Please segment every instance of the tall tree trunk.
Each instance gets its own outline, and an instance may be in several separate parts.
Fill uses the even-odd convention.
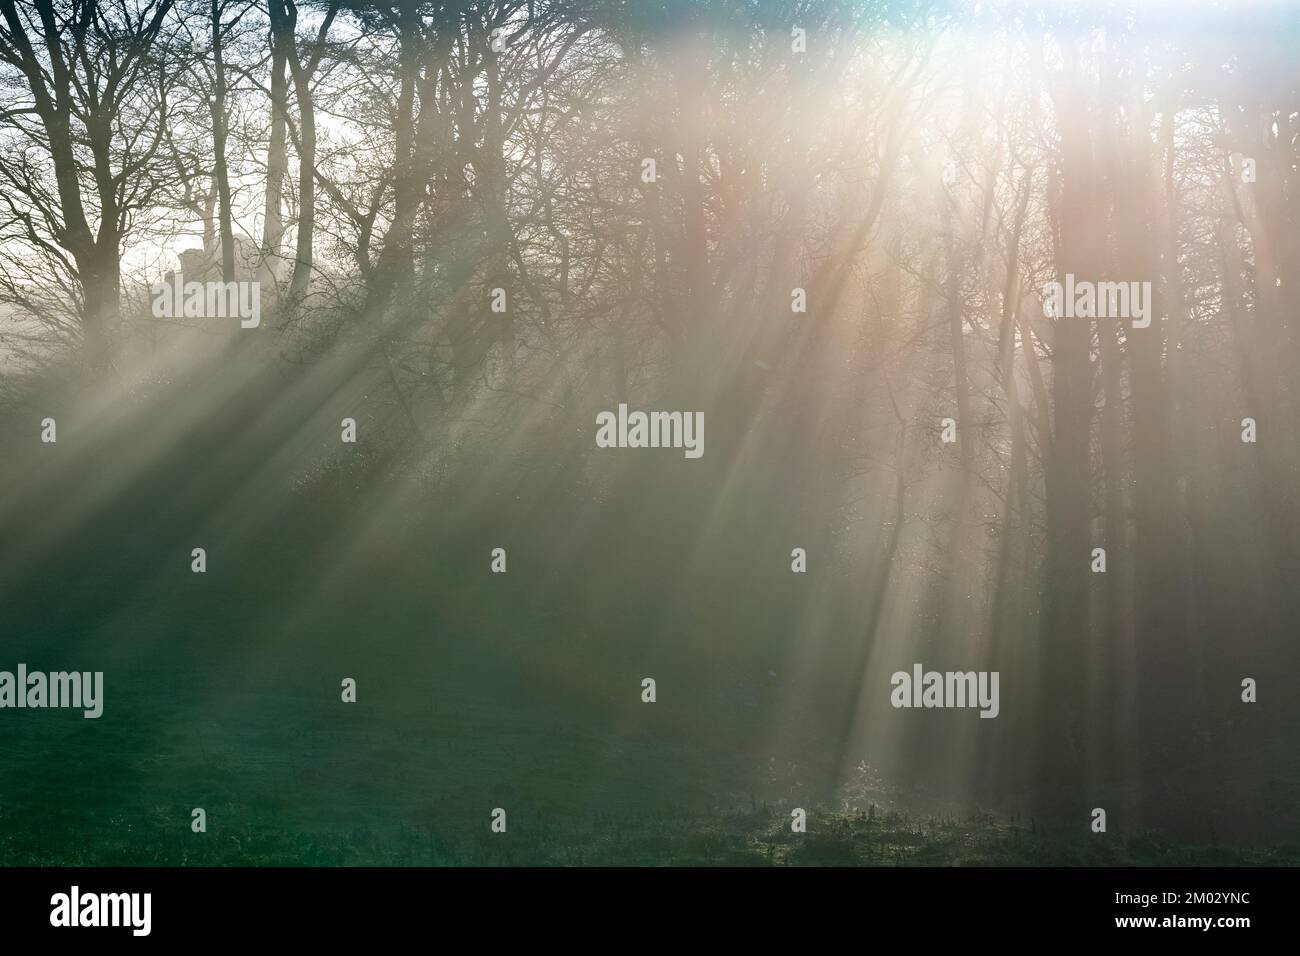
[[[291,23],[282,0],[269,0],[271,63],[271,122],[268,145],[262,245],[259,258],[259,281],[270,290],[276,289],[284,235],[283,206],[283,192],[288,166],[286,137],[288,102],[288,80],[286,74],[290,47],[294,42]]]
[[[210,7],[214,69],[214,87],[210,106],[214,148],[213,174],[216,182],[219,201],[220,242],[222,251],[222,276],[225,283],[235,280],[235,255],[230,187],[226,152],[228,120],[226,105],[227,85],[225,73],[221,19],[222,7],[221,0],[211,0]]]
[[[1043,698],[1046,710],[1040,757],[1046,803],[1051,809],[1078,812],[1085,759],[1083,733],[1086,674],[1084,652],[1089,634],[1090,481],[1090,436],[1092,405],[1089,320],[1057,316],[1054,321],[1052,365],[1053,433],[1046,464],[1047,534]],[[1056,280],[1063,284],[1068,273],[1081,277],[1096,275],[1095,252],[1104,234],[1094,155],[1093,105],[1082,89],[1087,72],[1079,69],[1081,38],[1066,38],[1064,75],[1069,78],[1056,103],[1061,133],[1060,189],[1055,217],[1060,231]]]
[[[308,291],[314,260],[313,248],[316,207],[315,159],[317,148],[317,128],[311,80],[319,64],[329,30],[339,8],[339,0],[331,0],[304,63],[296,42],[290,43],[288,63],[293,80],[299,115],[299,169],[298,173],[299,215],[296,231],[295,259],[288,296],[291,303],[299,303]],[[297,8],[293,0],[283,0],[288,19],[287,31],[292,35],[297,21]]]
[[[1129,281],[1151,281],[1150,326],[1125,328],[1130,375],[1134,494],[1134,632],[1137,643],[1138,715],[1142,729],[1143,812],[1161,814],[1163,823],[1170,823],[1169,793],[1179,785],[1165,774],[1178,763],[1193,715],[1190,657],[1191,624],[1187,614],[1186,543],[1181,541],[1177,461],[1171,431],[1171,411],[1165,364],[1166,334],[1180,321],[1173,311],[1181,300],[1177,261],[1161,263],[1160,198],[1164,191],[1140,96],[1112,63],[1101,101],[1110,156],[1116,257]]]

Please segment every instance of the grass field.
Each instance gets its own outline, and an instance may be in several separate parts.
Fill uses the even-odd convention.
[[[930,815],[908,809],[909,797],[878,782],[853,813],[810,806],[808,833],[793,834],[782,780],[763,787],[757,758],[672,733],[671,708],[586,714],[584,702],[550,697],[515,666],[466,654],[431,627],[421,653],[397,653],[397,622],[362,624],[338,606],[333,636],[312,629],[270,647],[264,625],[217,616],[182,633],[143,606],[127,617],[135,650],[109,632],[93,635],[105,650],[74,655],[106,671],[105,716],[93,721],[69,711],[12,711],[0,728],[0,860],[3,864],[278,865],[641,864],[848,865],[1297,863],[1296,844],[1252,849],[1183,845],[1148,834],[1101,839],[1043,831],[1032,820],[984,813]],[[358,703],[339,702],[339,674],[358,679]],[[62,665],[59,655],[32,645],[22,659]],[[491,810],[507,808],[507,833],[490,832]],[[207,833],[191,833],[191,809],[207,812]],[[346,640],[365,649],[360,657],[339,644]]]
[[[191,574],[183,541],[160,542],[128,530],[70,542],[48,566],[6,586],[1,623],[4,668],[101,670],[105,673],[104,716],[91,721],[72,710],[8,710],[0,727],[0,865],[585,865],[1283,864],[1300,862],[1297,842],[1208,846],[1123,830],[1098,839],[1084,828],[1051,831],[1016,808],[955,807],[869,770],[835,794],[815,792],[801,783],[801,769],[764,751],[762,697],[727,695],[729,685],[686,661],[661,667],[662,697],[652,706],[642,704],[635,653],[645,622],[629,617],[619,643],[585,626],[566,609],[450,561],[421,560],[387,543],[346,548],[280,527],[212,538],[206,575]],[[809,810],[807,834],[791,833],[791,807]],[[342,678],[357,680],[357,703],[340,701]],[[207,832],[191,832],[192,809],[206,810]],[[491,813],[507,810],[507,833],[491,832]],[[1270,797],[1294,813],[1294,786]]]

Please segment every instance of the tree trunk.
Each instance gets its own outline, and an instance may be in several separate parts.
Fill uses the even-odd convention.
[[[259,281],[270,290],[276,290],[284,231],[283,212],[283,189],[288,167],[286,144],[288,82],[286,74],[290,45],[294,42],[287,13],[281,0],[269,0],[271,63],[271,123],[268,146],[262,247],[260,251]]]
[[[1090,433],[1092,409],[1089,320],[1057,316],[1054,323],[1052,365],[1053,437],[1046,454],[1047,540],[1043,698],[1046,710],[1039,761],[1045,789],[1041,796],[1052,810],[1078,813],[1084,762],[1084,650],[1089,636],[1090,478]],[[1104,235],[1094,158],[1094,132],[1091,121],[1092,105],[1080,89],[1085,73],[1079,69],[1078,39],[1066,48],[1066,76],[1073,78],[1059,96],[1056,113],[1061,127],[1061,182],[1055,219],[1061,229],[1056,280],[1064,284],[1068,272],[1080,277],[1096,275],[1094,252]]]
[[[228,118],[226,107],[226,87],[221,20],[221,0],[211,0],[210,11],[212,34],[212,50],[214,62],[214,88],[210,107],[214,145],[214,159],[213,174],[216,181],[219,203],[220,242],[222,251],[222,277],[224,282],[235,281],[235,257],[230,188],[226,153]]]

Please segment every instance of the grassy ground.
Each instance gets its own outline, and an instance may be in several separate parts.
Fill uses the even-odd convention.
[[[751,784],[745,755],[706,749],[668,734],[587,720],[504,682],[492,687],[475,662],[397,665],[378,651],[359,672],[359,702],[341,704],[328,662],[304,674],[296,656],[261,656],[255,674],[215,660],[166,671],[157,660],[110,663],[105,717],[95,721],[67,711],[11,711],[0,726],[0,864],[235,865],[647,865],[1294,864],[1300,862],[1297,845],[1249,849],[1186,845],[1149,835],[1096,837],[1045,832],[1031,821],[986,815],[928,817],[895,807],[843,814],[810,807],[807,834],[791,833],[788,802],[766,805],[745,795]],[[507,808],[507,833],[492,834],[489,815],[495,807]],[[207,810],[207,833],[190,832],[192,808]]]
[[[0,726],[0,865],[672,865],[1267,864],[1300,862],[1295,842],[1254,849],[1188,845],[1149,835],[1053,833],[1026,819],[919,809],[925,804],[875,778],[855,793],[850,814],[773,774],[761,741],[745,733],[763,714],[758,701],[717,696],[702,680],[691,687],[690,665],[659,667],[665,693],[653,707],[640,703],[640,668],[626,654],[644,644],[634,619],[618,637],[586,631],[491,578],[364,550],[310,545],[279,551],[271,541],[307,539],[268,530],[266,541],[212,538],[207,575],[189,573],[187,542],[134,539],[126,528],[120,537],[74,541],[59,553],[82,557],[8,583],[0,607],[0,668],[101,670],[105,675],[104,716],[94,721],[68,710],[6,710]],[[797,801],[809,810],[807,834],[790,832],[790,806]],[[507,833],[493,834],[490,815],[497,806],[507,810]],[[357,680],[357,703],[339,699],[343,677]],[[207,832],[191,832],[191,810],[206,810]]]

